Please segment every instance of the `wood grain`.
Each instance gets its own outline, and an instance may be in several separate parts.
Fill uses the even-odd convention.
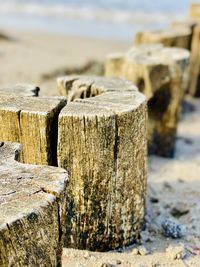
[[[80,77],[63,77],[58,80],[59,86],[63,86],[62,90],[75,101],[68,104],[61,112],[59,116],[58,155],[58,165],[69,171],[70,175],[69,192],[68,191],[69,200],[67,209],[66,224],[67,229],[65,243],[66,247],[103,251],[120,247],[130,244],[138,240],[144,221],[146,190],[146,127],[147,119],[145,98],[132,83],[118,79],[113,79],[93,77]]]

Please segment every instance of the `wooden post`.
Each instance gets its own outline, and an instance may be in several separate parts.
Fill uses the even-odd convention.
[[[180,21],[176,21],[172,22],[171,27],[174,28],[186,27],[190,29],[191,33],[190,42],[188,49],[189,50],[191,51],[192,43],[192,42],[194,31],[195,25],[196,27],[199,23],[198,21],[191,19],[185,19],[187,20]]]
[[[66,103],[65,99],[36,97],[36,98],[11,95],[0,95],[0,140],[22,143],[23,147],[21,161],[27,163],[49,165],[57,166],[57,133],[58,115],[60,111]]]
[[[189,18],[192,19],[197,20],[195,21],[200,21],[200,3],[193,3],[190,5],[189,14]]]
[[[200,96],[200,25],[199,25],[194,28],[194,32],[192,42],[191,52],[190,69],[190,79],[189,90],[189,94],[193,96]]]
[[[150,153],[154,153],[161,156],[172,157],[174,153],[175,145],[175,139],[178,119],[182,100],[188,84],[188,73],[189,53],[187,50],[178,48],[164,48],[160,45],[140,45],[142,46],[133,47],[128,53],[124,54],[124,59],[121,60],[122,64],[121,68],[117,65],[115,69],[115,56],[112,55],[108,56],[105,69],[107,76],[119,77],[128,79],[138,86],[139,90],[147,96],[149,109],[149,124],[148,129],[149,149]],[[121,74],[119,73],[119,69],[121,69]]]
[[[106,69],[105,71],[107,76],[110,77],[113,75],[113,77],[119,77],[124,78],[120,75],[123,73],[124,61],[124,53],[114,53],[108,57],[107,60],[106,65]]]
[[[189,84],[188,93],[192,96],[200,96],[200,54],[199,52],[200,48],[200,4],[192,4],[190,8],[190,18],[187,20],[180,22],[176,22],[172,24],[172,27],[176,27],[181,25],[190,27],[192,33],[190,45],[191,55],[190,61]]]
[[[147,32],[140,32],[135,35],[134,44],[136,45],[154,43],[160,43],[167,47],[177,47],[182,48],[189,49],[190,45],[191,37],[191,31],[189,27],[178,27],[176,28],[172,27],[164,30],[151,31]]]
[[[66,206],[66,198],[67,174],[65,170],[58,168],[52,167],[28,165],[22,164],[16,161],[20,150],[20,144],[0,143],[0,266],[3,267],[17,266],[15,267],[26,266],[61,266],[61,257],[62,253],[64,230],[64,222]]]
[[[67,247],[103,251],[128,245],[138,240],[144,221],[146,190],[146,121],[146,104],[145,97],[129,82],[118,79],[113,79],[93,77],[65,77],[58,79],[59,87],[63,85],[62,91],[69,95],[71,99],[78,99],[74,102],[70,102],[61,112],[59,116],[58,157],[58,164],[70,172],[70,181],[68,189],[69,202],[67,207],[65,244]]]

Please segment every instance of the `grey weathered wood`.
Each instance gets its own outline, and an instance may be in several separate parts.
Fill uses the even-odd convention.
[[[1,141],[0,146],[0,267],[9,267],[13,266],[18,267],[26,266],[30,267],[41,266],[61,266],[61,257],[63,244],[64,230],[65,232],[64,224],[66,205],[66,188],[68,180],[66,171],[59,168],[42,166],[26,165],[16,161],[20,150],[20,144],[2,143]]]
[[[162,43],[164,46],[169,47],[177,47],[182,48],[189,49],[190,45],[191,35],[191,31],[189,27],[178,27],[176,28],[172,27],[167,29],[161,30],[144,32],[140,32],[136,33],[135,37],[134,42],[136,45],[154,43]]]
[[[38,86],[27,84],[14,84],[16,85],[1,86],[0,89],[0,95],[8,95],[25,96],[29,96],[31,97],[40,95],[39,94],[40,88]]]
[[[65,246],[77,248],[102,251],[119,247],[130,244],[138,239],[144,221],[146,190],[146,106],[145,97],[129,82],[118,79],[113,79],[93,77],[75,77],[65,77],[58,79],[59,87],[63,86],[62,90],[76,102],[70,102],[61,112],[59,116],[58,159],[58,165],[63,167],[70,172],[70,181],[68,189],[69,202],[67,207],[66,226],[66,235]]]
[[[178,48],[163,48],[160,44],[154,45],[144,45],[133,47],[128,53],[121,55],[121,59],[119,61],[119,53],[117,56],[112,54],[108,56],[105,69],[106,76],[118,77],[128,79],[138,86],[139,90],[147,96],[149,108],[149,119],[148,130],[149,148],[150,152],[163,156],[171,157],[174,153],[175,138],[181,102],[188,86],[188,75],[189,53],[187,50]]]
[[[50,98],[42,98],[38,97],[34,98],[30,97],[22,97],[16,96],[0,95],[0,139],[5,141],[18,142],[22,144],[23,146],[21,161],[26,163],[50,165],[57,165],[57,157],[56,153],[57,147],[57,133],[58,115],[61,109],[66,103],[66,99]]]

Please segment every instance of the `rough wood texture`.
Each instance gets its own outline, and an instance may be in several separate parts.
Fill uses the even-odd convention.
[[[67,174],[65,170],[59,168],[42,166],[26,165],[16,161],[20,148],[20,144],[0,143],[0,267],[9,267],[13,266],[18,267],[26,266],[30,267],[41,266],[61,266],[61,257],[63,244],[65,211],[66,207],[66,198]]]
[[[199,25],[194,28],[194,30],[192,42],[191,52],[190,67],[190,79],[189,90],[189,94],[193,96],[200,96],[200,25]]]
[[[4,86],[0,87],[0,95],[11,95],[31,97],[38,96],[39,94],[40,88],[34,85],[26,84],[15,84],[17,85]]]
[[[78,99],[74,102],[70,102],[61,112],[59,116],[58,159],[58,164],[68,170],[70,174],[69,193],[69,200],[67,210],[66,223],[67,231],[65,245],[69,247],[102,251],[117,248],[130,244],[138,239],[143,224],[145,209],[146,187],[146,106],[145,97],[129,82],[117,79],[111,79],[92,77],[65,77],[59,80],[59,86],[63,86],[63,90],[73,99],[77,98],[94,97],[83,99]]]
[[[119,56],[112,55],[108,56],[105,69],[106,76],[125,78],[131,81],[138,86],[139,90],[145,94],[148,97],[149,115],[148,136],[150,153],[154,153],[161,156],[172,157],[174,153],[175,140],[178,118],[182,99],[188,85],[188,73],[189,53],[187,50],[178,48],[163,48],[160,44],[154,45],[143,45],[132,48],[128,53],[121,55],[121,59],[119,61]]]
[[[22,162],[35,164],[52,165],[56,166],[57,164],[57,125],[58,115],[61,109],[66,103],[66,99],[42,98],[38,97],[34,98],[30,97],[23,97],[0,95],[0,140],[22,143],[23,147],[22,155],[20,159]]]
[[[136,45],[154,43],[162,43],[164,46],[169,47],[177,47],[182,48],[189,49],[190,45],[191,35],[191,31],[189,27],[180,27],[174,28],[173,27],[163,30],[152,31],[146,32],[139,32],[135,35],[135,39],[134,42]]]

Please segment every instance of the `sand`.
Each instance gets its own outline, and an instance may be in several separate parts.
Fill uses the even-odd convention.
[[[126,51],[130,44],[125,42],[121,42],[101,40],[80,37],[68,36],[39,32],[16,31],[7,29],[2,32],[12,38],[11,40],[5,40],[0,37],[0,59],[1,63],[0,74],[0,84],[24,83],[33,83],[40,86],[42,90],[41,95],[57,95],[56,84],[56,77],[52,77],[52,79],[44,79],[44,75],[50,75],[58,70],[64,70],[67,68],[71,68],[79,66],[82,66],[89,61],[94,59],[101,62],[105,60],[106,55],[112,51]]]
[[[63,267],[104,267],[109,266],[138,267],[173,266],[191,266],[196,267],[200,266],[200,159],[200,100],[194,100],[188,99],[190,105],[187,113],[182,116],[179,126],[177,140],[177,152],[174,159],[165,159],[153,156],[149,158],[148,193],[146,223],[146,229],[142,233],[142,237],[141,244],[134,245],[127,248],[122,248],[117,251],[102,253],[73,250],[74,249],[64,249],[63,256]],[[57,95],[55,73],[71,68],[83,65],[90,60],[95,60],[103,62],[107,54],[114,51],[125,51],[130,45],[129,43],[112,41],[90,39],[88,38],[29,32],[16,31],[7,29],[5,33],[12,38],[10,41],[0,37],[0,57],[1,61],[0,76],[0,85],[19,83],[32,83],[40,86],[42,95]],[[168,238],[163,235],[162,224],[168,218],[173,219],[182,226],[186,227],[185,236],[179,239]],[[49,76],[48,80],[43,76]],[[135,255],[139,253],[143,255]]]

